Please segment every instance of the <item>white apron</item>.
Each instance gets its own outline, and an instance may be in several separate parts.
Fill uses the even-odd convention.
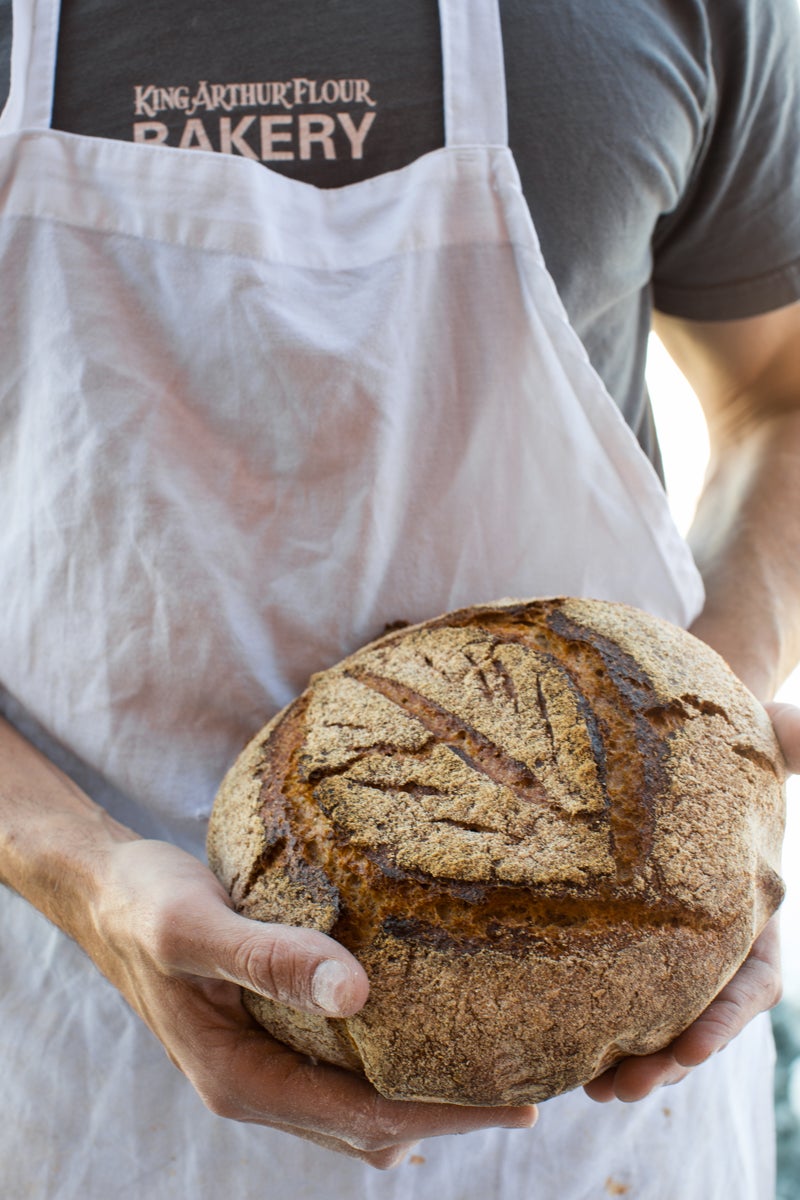
[[[686,625],[703,603],[699,576],[671,520],[659,481],[586,358],[547,273],[506,141],[505,90],[497,0],[441,0],[447,145],[401,170],[330,192],[293,181],[242,158],[77,136],[49,130],[59,0],[14,0],[13,88],[0,125],[0,576],[4,609],[0,645],[4,712],[99,801],[143,835],[167,837],[200,855],[214,789],[239,748],[308,678],[398,620],[416,621],[460,605],[512,595],[574,594],[625,600]],[[579,1092],[545,1104],[537,1130],[431,1140],[411,1164],[388,1176],[276,1132],[212,1117],[145,1028],[78,950],[17,897],[2,894],[0,1165],[4,1198],[157,1200],[397,1198],[570,1200],[625,1194],[636,1200],[765,1200],[772,1195],[770,1044],[764,1020],[684,1084],[633,1106],[592,1104]]]

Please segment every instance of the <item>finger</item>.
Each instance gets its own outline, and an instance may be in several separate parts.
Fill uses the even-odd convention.
[[[243,1036],[240,1030],[211,1062],[207,1059],[202,1078],[192,1079],[208,1107],[221,1116],[273,1126],[278,1123],[341,1141],[357,1151],[375,1152],[407,1145],[428,1137],[471,1132],[485,1127],[530,1128],[538,1117],[535,1107],[478,1107],[390,1100],[380,1096],[368,1081],[349,1071],[309,1061],[256,1030]]]
[[[616,1098],[614,1087],[614,1081],[617,1068],[616,1063],[594,1079],[584,1085],[583,1090],[589,1098],[598,1103],[607,1103]]]
[[[419,1143],[413,1142],[377,1151],[360,1150],[338,1139],[315,1133],[295,1127],[275,1123],[271,1127],[332,1151],[361,1161],[379,1170],[391,1170],[404,1162],[410,1153]]]
[[[668,1047],[663,1051],[641,1057],[631,1056],[623,1059],[583,1087],[585,1092],[595,1102],[606,1103],[616,1098],[626,1103],[642,1100],[655,1089],[678,1082],[689,1073],[689,1069],[677,1063],[671,1051]]]
[[[800,708],[791,704],[772,702],[765,706],[769,714],[785,759],[789,773],[800,774]]]
[[[626,1101],[641,1099],[655,1088],[677,1082],[713,1054],[726,1046],[758,1013],[774,1006],[781,999],[779,922],[774,916],[764,928],[753,946],[745,963],[703,1014],[665,1050],[654,1055],[624,1058],[583,1088],[591,1099],[603,1103],[616,1098]]]
[[[778,923],[774,916],[768,923],[755,943],[746,961],[707,1009],[673,1044],[672,1050],[677,1062],[684,1066],[696,1066],[726,1046],[756,1015],[773,1007],[779,1001],[781,994]]]
[[[531,1128],[539,1115],[535,1106],[471,1106],[391,1100],[380,1096],[367,1081],[352,1073],[324,1067],[328,1081],[335,1089],[344,1119],[343,1127],[337,1130],[337,1136],[358,1148],[379,1149],[420,1140],[428,1137],[467,1133],[491,1126],[510,1128]],[[290,1087],[293,1101],[306,1114],[319,1092],[319,1067],[310,1066],[302,1060],[291,1073]],[[302,1114],[295,1110],[295,1117]]]
[[[613,1081],[614,1097],[629,1104],[641,1100],[658,1088],[671,1085],[680,1081],[690,1073],[690,1068],[677,1063],[670,1048],[661,1052],[641,1057],[628,1057],[618,1064]]]
[[[172,968],[185,973],[226,980],[292,1007],[316,1014],[341,1017],[352,1015],[363,1007],[369,993],[369,983],[364,969],[344,947],[318,931],[251,920],[238,915],[213,897],[202,909],[181,912],[180,941],[169,952]]]

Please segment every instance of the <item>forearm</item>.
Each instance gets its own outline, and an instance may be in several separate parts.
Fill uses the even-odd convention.
[[[689,537],[706,586],[707,599],[704,609],[692,631],[716,648],[761,700],[769,700],[800,657],[800,411],[781,411],[760,417],[754,428],[712,430],[713,459]]]
[[[87,915],[96,897],[104,863],[111,848],[123,841],[135,840],[137,835],[114,820],[6,722],[0,719],[0,881],[15,890],[73,938],[85,945],[88,936]]]
[[[761,700],[769,700],[800,657],[800,302],[756,316],[732,321],[693,322],[656,313],[656,330],[698,394],[707,418],[711,447],[711,464],[689,539],[706,584],[707,604],[692,630],[718,650]]]

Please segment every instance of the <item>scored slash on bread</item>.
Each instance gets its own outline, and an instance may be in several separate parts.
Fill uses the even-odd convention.
[[[370,976],[370,997],[363,1011],[348,1019],[319,1018],[245,992],[246,1007],[273,1035],[312,1056],[363,1072],[385,1096],[476,1104],[533,1103],[588,1081],[621,1056],[659,1050],[690,1024],[736,970],[784,892],[777,872],[783,825],[783,766],[766,712],[713,651],[684,631],[629,606],[589,600],[552,599],[472,607],[389,634],[312,679],[308,688],[254,739],[228,773],[214,805],[208,838],[209,862],[246,917],[322,929],[354,952]]]

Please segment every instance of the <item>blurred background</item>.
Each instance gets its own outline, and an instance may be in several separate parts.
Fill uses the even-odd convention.
[[[781,913],[783,950],[784,998],[772,1015],[778,1053],[775,1094],[778,1135],[778,1200],[797,1200],[800,1195],[800,775],[789,781],[787,789],[787,828],[784,846],[783,873],[787,890]],[[702,412],[694,394],[655,336],[651,338],[648,363],[648,381],[661,443],[667,486],[672,510],[679,528],[685,533],[690,524],[708,460],[708,438]],[[777,698],[800,705],[800,668],[786,682]]]

